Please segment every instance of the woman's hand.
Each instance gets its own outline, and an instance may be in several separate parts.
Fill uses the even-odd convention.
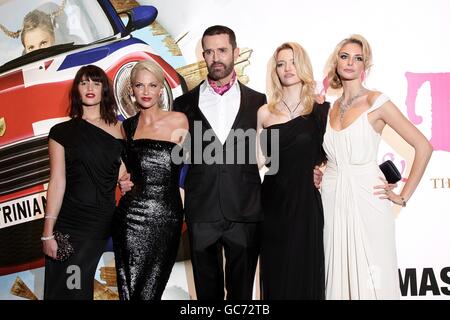
[[[49,240],[43,240],[43,253],[48,256],[54,259],[56,259],[58,246],[56,241],[55,239],[51,239]]]
[[[323,104],[325,102],[326,98],[326,96],[322,94],[317,94],[315,95],[314,96],[314,100],[319,104]]]
[[[122,196],[127,192],[131,190],[134,185],[134,184],[130,179],[131,177],[129,173],[125,173],[118,181],[118,185]]]
[[[388,199],[394,203],[401,206],[403,205],[403,198],[399,195],[392,191],[394,189],[397,187],[397,184],[389,184],[385,178],[381,177],[378,178],[385,184],[375,186],[374,189],[377,189],[381,191],[374,192],[374,195],[380,195],[379,198],[382,199]]]
[[[313,176],[314,184],[317,189],[319,189],[322,181],[323,174],[319,167],[319,166],[316,165],[314,168],[313,172]]]

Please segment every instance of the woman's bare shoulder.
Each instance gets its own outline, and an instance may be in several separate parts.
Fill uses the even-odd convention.
[[[377,100],[376,99],[383,93],[378,91],[372,90],[371,90],[368,92],[367,101],[370,107],[373,103]]]

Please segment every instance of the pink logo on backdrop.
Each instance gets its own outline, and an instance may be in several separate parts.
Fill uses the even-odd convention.
[[[422,122],[422,116],[416,114],[416,99],[418,91],[424,83],[428,81],[430,83],[431,93],[431,106],[432,120],[431,125],[432,135],[430,141],[434,150],[441,150],[450,152],[450,73],[418,73],[406,72],[406,76],[408,84],[408,91],[406,100],[407,110],[407,115],[412,123],[419,124]]]

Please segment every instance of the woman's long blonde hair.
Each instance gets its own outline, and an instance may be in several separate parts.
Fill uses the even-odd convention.
[[[314,105],[315,85],[311,62],[307,53],[303,47],[297,43],[293,42],[285,42],[276,49],[269,62],[270,74],[268,96],[269,94],[269,100],[268,107],[269,111],[276,114],[280,113],[275,106],[281,102],[283,96],[282,85],[277,73],[277,59],[278,53],[282,50],[289,49],[293,51],[294,63],[297,75],[301,81],[302,87],[299,99],[304,108],[302,114],[303,115],[311,113]]]
[[[353,43],[359,45],[362,50],[363,59],[364,63],[364,70],[367,74],[372,64],[372,53],[371,48],[367,40],[362,36],[358,34],[354,34],[349,37],[343,40],[337,44],[333,52],[328,59],[325,69],[325,73],[328,80],[329,86],[334,89],[338,89],[342,87],[342,82],[339,75],[337,73],[337,66],[339,57],[339,53],[344,46],[349,43]]]

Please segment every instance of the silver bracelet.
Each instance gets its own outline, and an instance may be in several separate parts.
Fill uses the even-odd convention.
[[[44,219],[51,219],[56,220],[57,218],[57,216],[49,215],[45,214],[44,217]]]
[[[45,237],[43,236],[39,239],[42,241],[44,241],[53,239],[56,237],[53,235]]]

